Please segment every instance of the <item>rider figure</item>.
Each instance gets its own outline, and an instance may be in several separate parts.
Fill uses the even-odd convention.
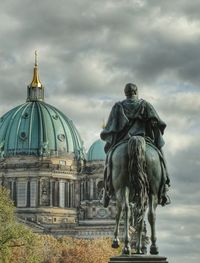
[[[126,96],[126,99],[122,101],[115,104],[112,109],[105,127],[102,131],[100,135],[102,140],[106,141],[105,150],[107,156],[104,173],[104,191],[103,202],[105,207],[107,207],[110,199],[113,194],[113,190],[111,176],[111,172],[109,166],[110,159],[109,157],[116,145],[122,141],[126,141],[132,136],[144,136],[146,143],[150,144],[154,149],[156,149],[160,157],[160,162],[162,169],[162,185],[160,190],[159,199],[159,203],[163,206],[170,203],[170,199],[166,193],[170,185],[170,181],[162,148],[164,144],[163,136],[166,125],[160,118],[151,104],[144,100],[138,98],[138,89],[136,85],[129,82],[125,87],[124,91]]]

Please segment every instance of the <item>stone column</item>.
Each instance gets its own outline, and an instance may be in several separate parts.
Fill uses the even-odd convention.
[[[60,180],[59,183],[59,207],[64,208],[65,206],[65,182],[62,180]]]
[[[86,200],[89,200],[89,181],[86,177],[86,183],[85,181],[86,185]]]
[[[71,183],[72,182],[68,181],[68,207],[72,206],[71,205]]]
[[[73,207],[73,181],[70,181],[70,207]]]
[[[93,180],[94,179],[90,178],[90,200],[93,200],[94,199],[93,194]]]
[[[87,185],[87,178],[85,181],[85,200],[89,199],[87,197],[88,186]]]
[[[65,186],[64,190],[65,198],[65,207],[67,207],[68,203],[67,205],[68,199],[67,186],[67,181],[65,181]]]
[[[85,200],[85,183],[83,179],[82,184],[82,201]]]
[[[73,181],[73,207],[75,207],[76,199],[76,181]]]
[[[97,190],[96,183],[96,179],[94,179],[93,182],[93,199],[96,200],[97,198]]]
[[[79,181],[75,180],[77,181],[74,181],[74,207],[78,207],[80,203],[80,186]]]
[[[84,193],[85,195],[84,191],[85,193],[84,185],[84,181],[82,181],[82,200],[84,200]]]
[[[68,181],[67,184],[67,191],[68,201],[67,204],[68,202],[68,207],[70,207],[70,181]]]
[[[38,193],[37,184],[37,180],[36,178],[32,178],[30,181],[30,207],[37,207],[37,201],[38,197],[37,199]]]
[[[71,207],[74,207],[74,183],[72,180],[70,185],[71,189]]]
[[[13,178],[11,183],[12,185],[12,189],[11,198],[14,202],[14,179]]]
[[[83,202],[84,198],[84,181],[82,181],[81,184],[81,195],[82,195],[81,199]]]
[[[41,190],[40,192],[41,184],[40,180],[41,180],[39,177],[37,184],[37,204],[38,208],[40,205],[40,200],[41,200],[40,196],[41,192],[40,194]]]
[[[54,180],[50,179],[50,190],[49,194],[50,202],[50,207],[54,206],[53,205],[53,181]]]
[[[82,182],[80,180],[79,184],[80,192],[80,203],[82,200],[82,184],[81,186]]]

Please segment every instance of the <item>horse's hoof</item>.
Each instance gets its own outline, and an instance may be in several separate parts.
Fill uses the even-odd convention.
[[[131,255],[131,250],[130,246],[126,246],[123,248],[122,255]]]
[[[135,249],[137,250],[133,253],[136,254],[140,254],[140,255],[145,253],[140,249]]]
[[[158,247],[156,246],[151,245],[150,250],[150,254],[155,255],[159,254]]]
[[[147,254],[147,247],[145,246],[143,247],[142,248],[142,252],[143,254]]]
[[[120,243],[118,239],[114,239],[112,243],[112,248],[118,248],[119,247],[119,243]]]

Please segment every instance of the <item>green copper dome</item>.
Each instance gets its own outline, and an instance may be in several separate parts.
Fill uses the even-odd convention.
[[[32,82],[27,87],[27,102],[14,108],[9,111],[0,118],[0,156],[4,157],[20,155],[51,156],[64,156],[69,153],[74,153],[77,159],[84,159],[84,152],[83,143],[79,134],[72,121],[56,108],[44,102],[44,87],[40,81],[38,72],[37,53],[35,51],[35,63]]]
[[[69,153],[74,153],[77,158],[84,158],[83,143],[79,134],[72,121],[56,108],[42,101],[31,101],[23,104],[12,109],[0,118],[0,151],[5,157],[9,156],[22,155],[49,156],[63,156]]]
[[[104,150],[105,142],[100,139],[98,140],[97,140],[93,143],[89,149],[89,150],[87,154],[87,160],[90,161],[104,160],[106,159],[106,155]]]

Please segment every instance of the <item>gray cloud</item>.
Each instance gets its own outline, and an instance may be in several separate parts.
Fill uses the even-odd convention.
[[[166,145],[165,150],[172,182],[170,194],[172,201],[171,208],[158,208],[158,233],[160,249],[163,255],[169,255],[170,262],[187,262],[196,263],[200,241],[198,233],[199,225],[199,184],[200,156],[199,152],[200,142],[199,133],[200,125],[199,110],[200,106],[199,101],[200,92],[199,87],[200,49],[199,45],[200,35],[200,5],[199,1],[176,0],[172,1],[144,0],[110,0],[106,1],[88,0],[77,1],[71,0],[49,1],[12,0],[2,1],[0,11],[0,32],[1,36],[0,49],[0,111],[1,115],[13,107],[24,102],[26,98],[26,86],[31,82],[32,76],[34,50],[38,48],[40,78],[45,87],[45,94],[46,102],[56,106],[72,119],[84,140],[87,149],[99,135],[103,119],[107,119],[110,109],[115,102],[123,99],[123,89],[126,82],[134,82],[138,85],[140,96],[152,103],[167,125],[165,136]]]

